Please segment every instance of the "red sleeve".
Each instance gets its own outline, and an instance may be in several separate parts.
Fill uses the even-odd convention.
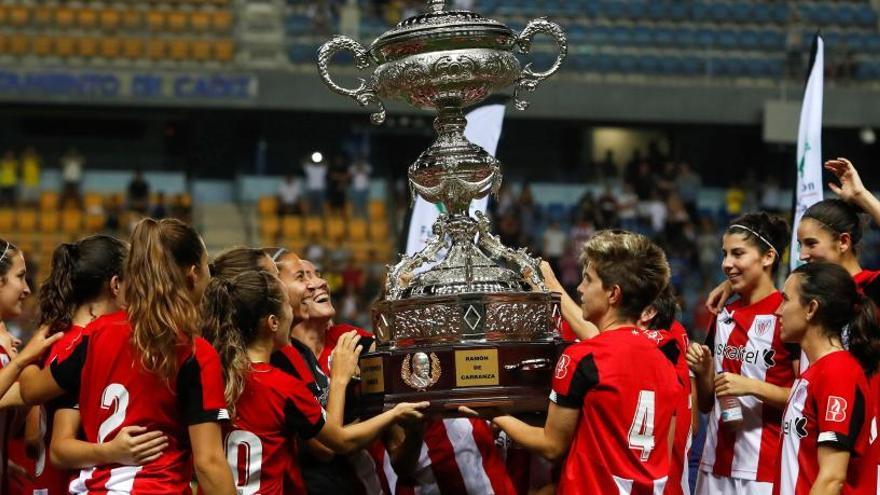
[[[304,439],[310,439],[319,433],[325,424],[325,411],[314,395],[303,382],[291,378],[284,382],[283,389],[286,396],[284,408],[285,426],[290,434],[297,434]]]
[[[599,375],[593,354],[588,352],[587,341],[569,346],[560,357],[554,372],[550,400],[560,406],[571,408],[582,408],[586,393],[599,384]]]
[[[816,406],[818,429],[818,444],[834,446],[841,449],[855,452],[859,447],[857,440],[862,429],[866,423],[866,397],[863,378],[859,378],[860,370],[838,365],[835,372],[818,374],[813,384],[812,397]]]
[[[563,319],[561,323],[560,335],[563,340],[567,342],[576,342],[579,340],[577,336],[574,332],[571,326],[567,320]]]
[[[194,353],[186,359],[180,369],[177,380],[178,400],[181,406],[185,423],[191,425],[209,422],[215,422],[229,419],[224,393],[224,384],[220,360],[216,351],[208,342],[201,338],[196,338],[194,344]]]

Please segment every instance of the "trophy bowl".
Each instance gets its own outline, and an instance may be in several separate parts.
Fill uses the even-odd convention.
[[[360,407],[364,415],[376,414],[402,401],[430,400],[433,412],[455,414],[459,406],[499,408],[509,412],[540,412],[547,408],[553,365],[564,346],[558,332],[561,321],[559,297],[547,291],[540,273],[539,261],[523,249],[506,248],[491,232],[489,221],[483,213],[468,214],[471,202],[497,192],[502,180],[500,163],[483,149],[464,138],[465,119],[463,109],[513,85],[515,109],[524,110],[528,108],[523,92],[530,92],[559,69],[567,54],[567,41],[562,27],[543,18],[534,19],[518,34],[500,22],[466,11],[446,11],[444,0],[430,0],[427,12],[407,19],[379,37],[367,48],[349,37],[335,36],[318,50],[318,72],[329,89],[354,99],[360,106],[377,106],[370,118],[375,125],[385,121],[384,99],[395,99],[437,113],[434,125],[438,138],[409,168],[408,175],[413,201],[418,195],[431,203],[443,203],[446,211],[433,226],[433,236],[422,250],[388,268],[384,299],[373,306],[373,322],[378,350],[361,356]],[[350,51],[360,71],[374,64],[378,67],[355,88],[343,88],[334,82],[328,70],[334,55]],[[514,52],[529,53],[533,38],[539,33],[551,37],[559,52],[551,68],[539,73],[529,64],[522,65]]]

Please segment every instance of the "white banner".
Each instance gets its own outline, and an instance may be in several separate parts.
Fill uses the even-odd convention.
[[[466,138],[473,143],[480,146],[493,156],[495,156],[501,133],[506,106],[502,104],[492,104],[476,108],[467,114],[467,123],[464,133]],[[431,204],[418,196],[411,216],[406,247],[406,254],[411,255],[423,249],[432,234],[431,228],[444,207],[440,204]],[[470,212],[479,211],[485,212],[488,204],[488,197],[480,200],[473,201],[470,206]]]
[[[790,255],[790,267],[793,271],[800,263],[800,249],[797,239],[797,228],[803,214],[807,208],[823,199],[822,166],[822,127],[824,72],[824,45],[822,37],[817,34],[814,44],[813,62],[805,90],[800,117],[797,148],[797,183]]]

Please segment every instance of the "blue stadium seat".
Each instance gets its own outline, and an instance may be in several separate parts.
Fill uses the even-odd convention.
[[[686,4],[683,2],[674,2],[668,6],[668,18],[674,21],[685,21],[688,17],[688,10]]]
[[[626,2],[623,7],[625,17],[629,19],[636,20],[644,18],[648,16],[648,3],[640,0]],[[655,1],[654,4],[659,3]]]
[[[713,21],[718,22],[722,22],[729,21],[731,17],[731,10],[729,5],[725,3],[713,3],[709,5],[709,16]]]
[[[735,3],[730,6],[730,15],[733,20],[737,22],[748,22],[753,20],[753,12],[752,5],[747,3]]]
[[[647,16],[651,19],[657,21],[665,19],[670,17],[669,6],[667,3],[654,1],[649,4],[647,11]]]
[[[704,74],[706,70],[706,65],[704,60],[697,57],[691,56],[683,59],[681,67],[684,74],[690,76],[694,76]]]
[[[696,31],[690,28],[680,28],[674,32],[675,44],[682,47],[690,47],[698,45]]]
[[[658,28],[653,31],[653,42],[658,46],[665,47],[672,46],[675,42],[675,34],[672,29],[662,28]]]
[[[725,30],[719,32],[717,41],[718,45],[725,49],[731,49],[736,47],[737,43],[737,31]]]
[[[738,46],[744,49],[752,50],[757,49],[760,45],[760,38],[757,32],[749,29],[745,29],[739,33]]]
[[[860,5],[856,8],[855,14],[857,23],[866,26],[875,26],[877,22],[877,14],[874,10],[869,4],[865,3]]]
[[[763,48],[780,50],[784,48],[786,36],[784,32],[770,29],[759,32],[759,45]]]
[[[600,15],[614,20],[624,18],[626,13],[625,14],[624,4],[617,1],[603,1],[599,3],[599,11]]]
[[[857,16],[854,7],[847,5],[841,5],[834,9],[836,12],[835,21],[836,23],[849,26],[856,23]]]
[[[668,75],[672,74],[679,74],[683,72],[683,66],[681,58],[677,57],[666,56],[659,59],[659,73]]]
[[[754,21],[760,24],[766,24],[771,22],[773,14],[770,6],[761,2],[759,2],[754,5],[753,11],[753,15]]]
[[[871,52],[880,52],[880,34],[876,33],[871,33],[864,36],[864,46],[866,51]]]
[[[710,19],[710,14],[708,6],[706,4],[699,2],[695,2],[692,7],[692,16],[694,20],[698,22],[702,22],[706,21]]]
[[[632,55],[620,55],[616,57],[616,65],[618,70],[623,73],[627,74],[636,72],[638,68],[638,62],[636,57]]]
[[[718,44],[718,34],[716,30],[710,29],[700,29],[696,34],[696,45],[700,47],[709,47],[714,46]]]
[[[772,12],[773,20],[777,23],[782,24],[786,23],[789,19],[789,8],[786,2],[781,2],[779,3],[774,3],[772,6]]]
[[[653,36],[653,29],[642,26],[637,26],[633,28],[632,41],[635,45],[642,46],[651,46],[654,41]]]
[[[658,74],[661,70],[661,62],[659,57],[652,55],[643,55],[638,58],[637,63],[638,70],[643,73],[648,74]]]
[[[579,24],[572,24],[568,29],[568,33],[569,40],[577,44],[583,43],[588,40],[588,30],[586,26]]]
[[[632,44],[632,33],[629,28],[621,26],[618,26],[611,28],[611,40],[614,45],[619,46],[628,46]]]
[[[595,26],[587,31],[587,39],[589,43],[599,46],[604,46],[611,43],[611,28],[604,26]]]

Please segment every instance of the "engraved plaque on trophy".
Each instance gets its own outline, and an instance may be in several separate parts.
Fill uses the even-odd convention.
[[[524,250],[508,249],[492,234],[485,214],[468,215],[470,202],[498,192],[502,179],[499,161],[464,137],[465,118],[462,110],[507,87],[514,86],[514,106],[521,111],[529,106],[524,96],[559,69],[567,54],[567,40],[560,26],[543,18],[530,21],[519,35],[500,22],[469,11],[446,11],[444,0],[430,0],[426,13],[408,18],[377,38],[367,49],[351,38],[337,35],[318,50],[318,70],[325,84],[336,92],[354,99],[362,106],[377,106],[370,119],[377,125],[385,121],[384,99],[401,99],[418,108],[436,111],[436,141],[409,167],[408,175],[413,201],[417,195],[432,203],[443,203],[446,212],[433,226],[433,236],[421,251],[389,267],[385,285],[385,298],[373,307],[373,326],[377,340],[377,351],[361,357],[361,401],[368,415],[393,406],[396,402],[429,400],[436,411],[454,411],[461,405],[472,407],[498,407],[512,412],[546,410],[553,366],[562,346],[558,336],[561,317],[558,298],[545,289],[538,261]],[[345,89],[334,82],[329,71],[330,60],[339,52],[350,52],[361,71],[373,63],[378,67],[357,88]],[[529,53],[534,36],[547,34],[559,50],[556,60],[548,70],[539,73],[529,64],[522,66],[513,51]]]

